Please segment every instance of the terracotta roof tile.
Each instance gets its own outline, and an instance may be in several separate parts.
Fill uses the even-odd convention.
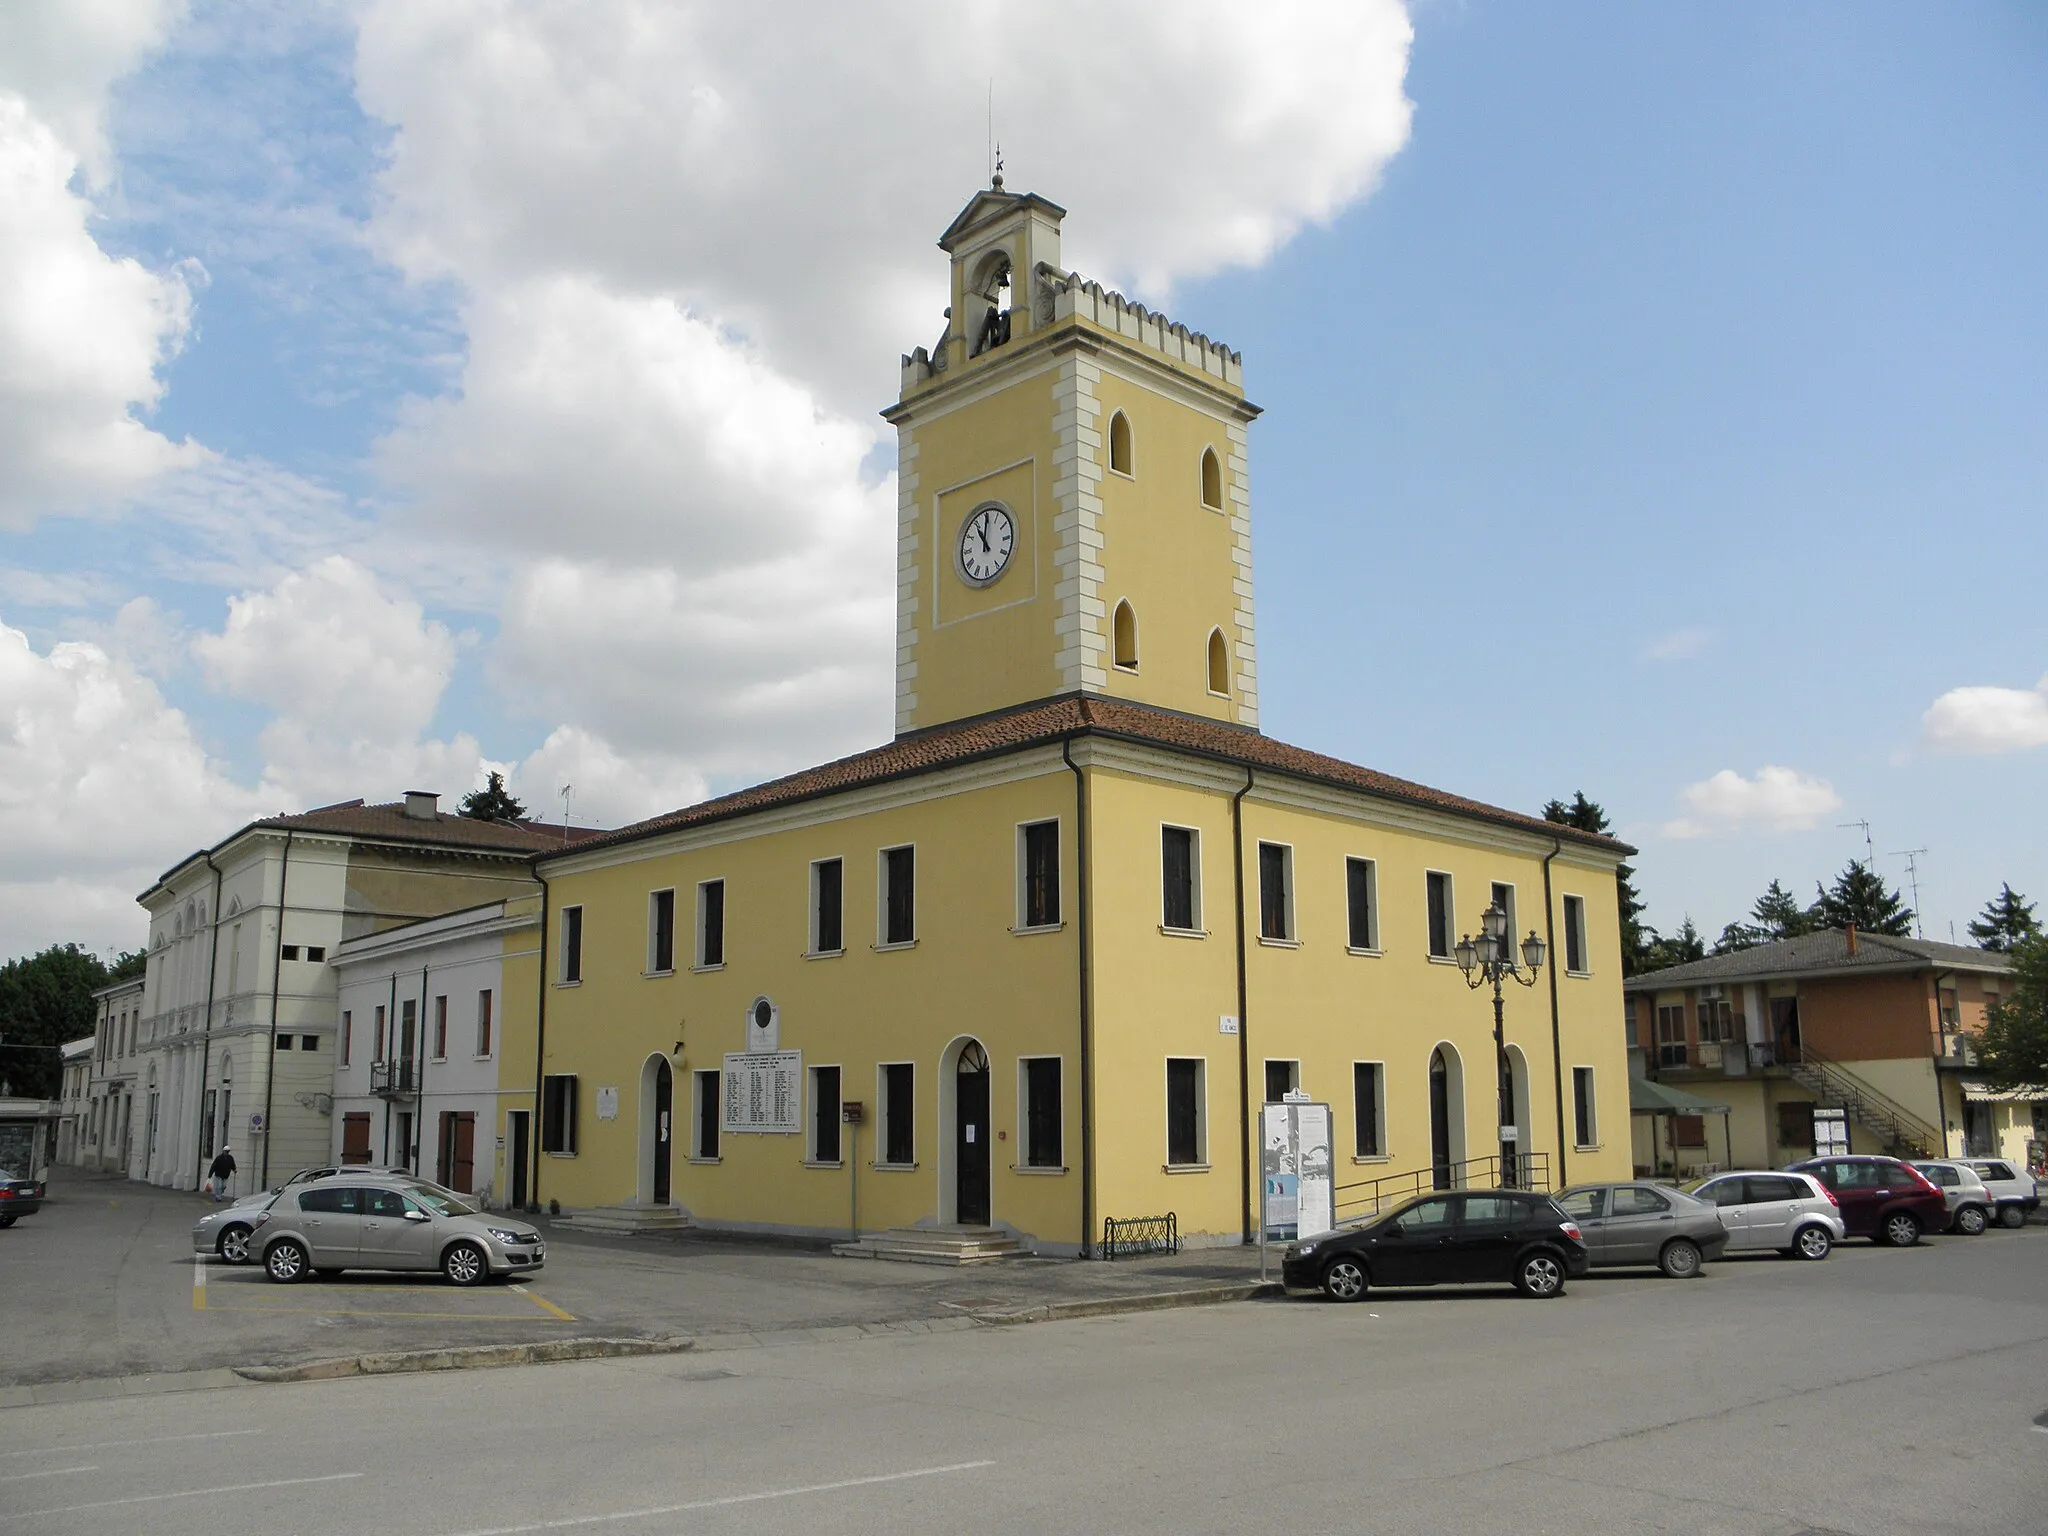
[[[1636,851],[1624,843],[1440,791],[1269,738],[1253,730],[1136,703],[1083,695],[1067,695],[904,735],[886,745],[591,837],[576,844],[576,852],[602,848],[1058,741],[1071,736],[1090,735],[1127,740],[1354,790],[1381,798],[1422,806],[1621,854]]]

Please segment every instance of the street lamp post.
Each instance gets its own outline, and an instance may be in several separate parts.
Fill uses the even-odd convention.
[[[1527,1129],[1516,1124],[1513,1083],[1505,1046],[1503,980],[1511,979],[1525,987],[1534,987],[1548,948],[1533,928],[1521,943],[1521,960],[1528,974],[1517,965],[1507,914],[1497,902],[1482,914],[1482,933],[1476,938],[1466,934],[1455,947],[1454,955],[1470,989],[1477,990],[1490,983],[1492,987],[1498,1092],[1498,1123],[1501,1129],[1499,1145],[1503,1185],[1519,1185],[1518,1141]]]

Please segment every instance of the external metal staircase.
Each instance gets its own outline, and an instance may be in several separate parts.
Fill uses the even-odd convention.
[[[1898,1156],[1927,1158],[1943,1155],[1946,1137],[1936,1127],[1881,1092],[1850,1069],[1807,1046],[1802,1046],[1799,1059],[1780,1062],[1784,1070],[1826,1106],[1842,1108],[1850,1118],[1881,1139],[1888,1153]]]

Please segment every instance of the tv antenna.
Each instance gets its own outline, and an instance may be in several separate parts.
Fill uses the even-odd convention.
[[[1859,819],[1846,823],[1838,824],[1838,829],[1861,828],[1865,839],[1867,858],[1870,867],[1874,870],[1875,864],[1874,844],[1872,840],[1871,825],[1867,819]]]
[[[1908,878],[1913,894],[1915,936],[1924,939],[1924,927],[1921,915],[1921,902],[1918,888],[1916,857],[1928,855],[1929,850],[1924,847],[1910,850],[1894,851],[1889,856],[1905,858]]]
[[[570,804],[573,791],[573,784],[565,783],[558,791],[559,796],[563,801],[564,806],[563,817],[563,838],[565,845],[569,839]]]

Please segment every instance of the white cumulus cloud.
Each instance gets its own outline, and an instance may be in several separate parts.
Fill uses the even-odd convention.
[[[2044,676],[2031,690],[1989,686],[1969,686],[1952,689],[1937,698],[1922,717],[1922,739],[1929,747],[1942,752],[1988,755],[2048,746],[2048,676]]]
[[[1721,835],[1753,827],[1774,832],[1804,830],[1841,808],[1843,801],[1828,781],[1783,766],[1764,765],[1750,778],[1726,768],[1681,790],[1678,797],[1683,816],[1663,824],[1660,830],[1668,838],[1687,839]]]

